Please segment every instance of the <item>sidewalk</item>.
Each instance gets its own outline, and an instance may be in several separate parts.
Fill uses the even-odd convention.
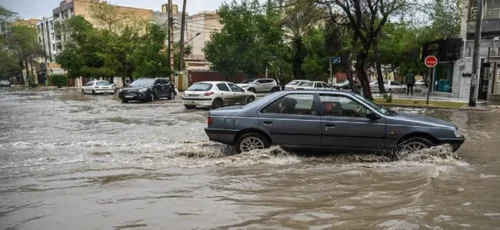
[[[392,95],[394,99],[402,99],[421,100],[426,101],[427,97],[422,95],[409,95],[401,93],[399,94],[393,93]],[[468,100],[464,100],[456,98],[444,97],[434,96],[430,96],[428,101],[440,101],[453,102],[464,103],[468,103]],[[383,94],[373,94],[373,97],[382,98],[383,98]],[[477,100],[477,104],[486,104],[486,101],[481,100]]]

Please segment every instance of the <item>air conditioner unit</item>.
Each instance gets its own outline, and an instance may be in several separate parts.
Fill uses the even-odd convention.
[[[495,37],[494,36],[493,41],[500,41],[500,37]]]

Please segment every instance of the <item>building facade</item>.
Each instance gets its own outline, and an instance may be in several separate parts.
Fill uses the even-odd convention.
[[[223,26],[220,22],[220,18],[215,11],[209,11],[205,12],[201,12],[197,14],[190,16],[187,21],[186,30],[186,36],[187,45],[191,46],[192,50],[191,54],[186,59],[187,69],[210,69],[210,64],[206,60],[205,55],[203,49],[205,46],[206,42],[210,41],[211,37],[211,33],[222,30]]]
[[[60,2],[59,6],[53,9],[50,17],[44,18],[36,24],[38,35],[38,39],[43,48],[46,58],[47,66],[51,66],[51,72],[55,71],[60,72],[57,65],[48,65],[56,60],[56,56],[64,50],[64,45],[68,38],[60,28],[63,26],[64,20],[68,19],[75,15],[82,16],[88,21],[96,27],[104,27],[103,23],[91,16],[91,7],[104,1],[100,0],[64,0]],[[212,32],[222,30],[222,25],[216,12],[202,12],[191,16],[186,15],[184,37],[185,45],[192,46],[192,52],[185,60],[187,69],[196,69],[207,70],[211,67],[206,60],[203,50],[206,42],[210,40],[210,36]],[[180,43],[182,14],[178,10],[178,5],[172,5],[173,11],[172,16],[168,15],[168,4],[163,4],[160,11],[120,6],[115,6],[118,14],[128,14],[134,15],[140,19],[144,19],[156,24],[167,27],[169,18],[172,18],[174,25],[173,37],[174,43]],[[85,82],[76,82],[75,86],[80,86]],[[42,66],[42,71],[50,69]],[[165,37],[165,44],[168,45],[168,41]]]
[[[476,17],[481,17],[481,28],[480,57],[478,61],[479,71],[477,90],[477,99],[482,100],[500,100],[500,1],[496,0],[483,0],[483,11],[482,15],[477,15],[476,0],[469,0],[464,7],[464,16],[462,20],[462,29],[461,34],[464,41],[462,48],[463,58],[457,64],[457,70],[455,76],[456,79],[467,79],[463,85],[464,85],[460,91],[460,96],[464,97],[464,93],[468,97],[470,85],[470,78],[468,74],[472,72],[472,62],[474,41],[476,26]]]
[[[448,97],[459,99],[465,101],[469,100],[473,68],[473,58],[476,17],[481,17],[481,36],[478,65],[478,79],[476,91],[476,96],[478,100],[500,100],[500,1],[496,0],[483,0],[483,15],[477,15],[476,0],[464,0],[461,5],[463,14],[461,18],[461,25],[460,38],[449,38],[431,42],[424,45],[424,50],[423,57],[430,54],[434,54],[438,56],[439,62],[433,72],[434,76],[432,84],[432,95]]]

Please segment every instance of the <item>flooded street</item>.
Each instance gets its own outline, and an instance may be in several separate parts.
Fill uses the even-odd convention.
[[[111,95],[95,96],[89,95],[83,96],[73,91],[11,92],[0,89],[0,229],[7,229],[303,229],[500,229],[500,110],[486,111],[451,111],[413,110],[408,112],[425,114],[451,121],[462,129],[468,140],[455,155],[443,147],[417,153],[394,162],[382,156],[358,154],[319,156],[299,156],[274,148],[270,150],[234,155],[232,149],[223,145],[209,142],[203,130],[206,125],[206,110],[185,110],[180,100],[122,104]]]

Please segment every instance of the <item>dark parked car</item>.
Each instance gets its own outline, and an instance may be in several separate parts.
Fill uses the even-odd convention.
[[[233,106],[210,111],[208,117],[208,126],[205,131],[210,140],[236,146],[237,152],[245,152],[250,150],[267,148],[273,145],[279,145],[285,149],[306,150],[312,150],[378,152],[392,153],[396,150],[411,151],[427,148],[438,145],[449,144],[453,147],[453,151],[459,149],[465,139],[454,124],[431,117],[398,113],[392,110],[378,106],[359,95],[345,91],[281,91],[267,96],[244,106]]]
[[[9,80],[0,80],[0,87],[11,87],[11,84]]]
[[[169,99],[174,99],[176,95],[175,87],[173,85],[167,78],[139,78],[131,83],[130,85],[120,90],[118,97],[125,103],[132,100],[147,101],[153,101],[159,98],[166,97]]]

